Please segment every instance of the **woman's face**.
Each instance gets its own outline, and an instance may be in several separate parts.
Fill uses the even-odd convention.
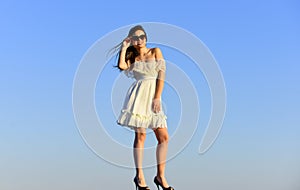
[[[144,32],[145,31],[140,30],[136,30],[138,31],[135,31],[133,35],[131,37],[131,42],[134,47],[137,48],[145,47],[146,45],[146,36]]]

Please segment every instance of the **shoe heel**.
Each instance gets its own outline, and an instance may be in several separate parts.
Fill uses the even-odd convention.
[[[148,186],[142,187],[139,185],[137,178],[133,178],[135,179],[133,180],[136,186],[136,190],[150,190],[150,188]]]
[[[138,190],[138,185],[135,178],[134,177],[134,181],[133,179],[136,189],[137,190]]]
[[[158,190],[160,190],[159,186],[160,185],[156,184]]]
[[[156,184],[158,190],[160,190],[159,186],[159,182],[157,180],[155,176],[154,181],[155,185]]]

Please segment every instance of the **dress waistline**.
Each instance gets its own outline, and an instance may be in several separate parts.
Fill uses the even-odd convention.
[[[157,78],[158,77],[153,77],[147,76],[149,77],[142,77],[136,78],[136,81],[149,80],[156,80]]]

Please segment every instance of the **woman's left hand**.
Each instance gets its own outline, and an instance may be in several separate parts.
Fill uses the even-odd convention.
[[[160,112],[161,106],[161,104],[160,99],[153,99],[152,104],[152,109],[154,113],[156,113]]]

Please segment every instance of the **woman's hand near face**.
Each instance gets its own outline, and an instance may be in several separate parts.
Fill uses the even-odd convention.
[[[118,66],[121,70],[125,70],[129,68],[130,63],[128,61],[127,62],[125,58],[126,56],[126,52],[127,48],[131,45],[131,39],[128,37],[123,40],[121,49],[119,57]]]
[[[126,49],[131,45],[131,39],[128,37],[127,37],[123,40],[122,45],[122,50],[123,48]]]

